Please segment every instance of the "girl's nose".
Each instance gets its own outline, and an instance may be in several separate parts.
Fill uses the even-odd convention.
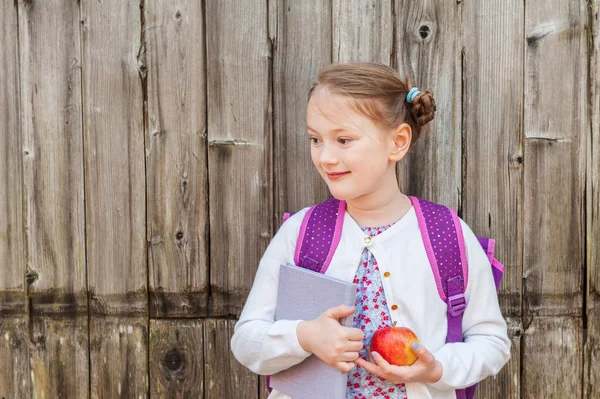
[[[324,145],[321,152],[320,156],[320,160],[321,164],[333,164],[337,163],[337,157],[334,149],[333,147],[328,145]]]

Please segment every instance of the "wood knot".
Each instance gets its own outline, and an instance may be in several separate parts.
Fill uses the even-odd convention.
[[[434,36],[436,32],[436,27],[435,23],[429,22],[422,22],[417,25],[416,34],[417,40],[424,43],[431,41]]]
[[[182,231],[178,231],[176,234],[176,236],[177,240],[181,240],[182,239],[184,235]]]
[[[179,350],[174,348],[174,349],[169,350],[165,356],[164,362],[165,366],[170,372],[175,373],[179,372],[183,368],[184,360],[184,356]]]
[[[25,275],[26,281],[28,285],[30,285],[34,283],[39,277],[39,273],[37,271],[33,270],[28,270]]]

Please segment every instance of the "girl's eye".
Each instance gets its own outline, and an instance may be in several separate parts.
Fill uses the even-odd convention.
[[[340,144],[346,144],[350,142],[352,140],[345,138],[339,138],[338,141]]]
[[[319,143],[319,139],[316,137],[309,137],[309,139],[311,143],[311,144],[315,144],[315,145]]]

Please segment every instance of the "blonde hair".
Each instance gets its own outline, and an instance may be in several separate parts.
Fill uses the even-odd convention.
[[[394,69],[383,64],[371,63],[353,63],[351,64],[333,64],[324,68],[319,72],[317,80],[310,89],[308,95],[309,100],[317,89],[327,88],[330,92],[351,98],[350,105],[355,111],[369,118],[376,124],[385,129],[393,129],[406,122],[412,129],[411,146],[417,140],[424,131],[423,127],[434,118],[436,108],[432,90],[421,91],[411,102],[406,102],[406,97],[411,87],[408,77],[403,81]]]

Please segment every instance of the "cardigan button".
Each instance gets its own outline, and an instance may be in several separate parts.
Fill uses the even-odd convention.
[[[395,305],[392,305],[391,309],[393,310],[397,310],[398,306],[394,304]]]
[[[384,274],[384,278],[385,276],[386,278],[390,276],[390,272],[385,272]]]
[[[371,244],[372,242],[372,238],[370,237],[365,237],[364,239],[364,243],[367,244]]]

